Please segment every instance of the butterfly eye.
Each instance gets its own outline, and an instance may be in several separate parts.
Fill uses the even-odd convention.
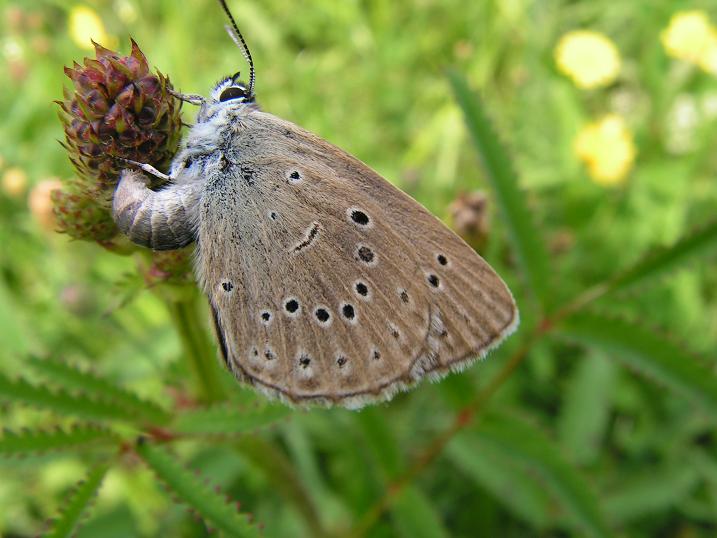
[[[249,96],[247,89],[243,87],[239,86],[230,86],[223,90],[219,98],[219,102],[227,102],[225,101],[241,98],[247,99]]]

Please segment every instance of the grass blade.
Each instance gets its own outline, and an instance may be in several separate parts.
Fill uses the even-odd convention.
[[[549,283],[548,258],[543,244],[539,238],[522,194],[519,189],[518,180],[507,154],[490,122],[478,95],[470,89],[464,77],[456,72],[450,72],[449,77],[456,98],[463,111],[468,128],[472,136],[487,178],[494,192],[496,202],[506,226],[521,268],[532,291],[544,308],[548,305],[550,296]]]
[[[713,413],[717,413],[717,378],[710,370],[703,366],[681,346],[675,344],[635,324],[619,319],[610,318],[594,314],[583,313],[573,316],[564,322],[560,332],[569,338],[609,353],[614,357],[639,373],[660,383],[707,408]]]
[[[92,502],[95,497],[108,468],[105,464],[92,469],[86,479],[78,484],[75,490],[70,496],[67,504],[61,514],[54,522],[52,530],[44,536],[50,538],[56,538],[74,536],[83,516],[88,510]]]
[[[239,512],[236,504],[230,504],[225,496],[205,483],[203,479],[194,472],[187,469],[177,462],[171,454],[160,448],[151,444],[144,439],[140,439],[136,446],[137,453],[167,487],[173,493],[183,502],[193,509],[206,523],[215,528],[222,530],[227,536],[238,537],[260,537],[259,529],[249,521],[249,516]]]
[[[77,367],[59,360],[43,359],[35,357],[30,357],[27,363],[40,374],[48,379],[58,383],[69,389],[78,389],[88,394],[93,395],[117,402],[121,406],[136,413],[147,421],[162,424],[169,420],[169,413],[155,402],[144,400],[132,392],[117,385],[112,382],[89,371],[84,371]]]
[[[562,457],[561,450],[538,429],[524,421],[501,414],[501,420],[487,420],[479,424],[476,435],[483,442],[493,444],[496,448],[526,465],[540,476],[558,501],[571,522],[581,529],[581,535],[600,537],[610,536],[597,496],[586,481],[572,465]]]
[[[0,440],[0,456],[26,456],[32,454],[41,454],[53,451],[85,449],[89,446],[117,444],[118,438],[114,433],[107,429],[92,425],[78,425],[68,430],[42,431],[38,430],[15,433],[5,428],[3,436]]]
[[[0,373],[0,399],[11,400],[17,403],[25,403],[37,407],[48,409],[56,412],[79,416],[89,419],[123,420],[131,422],[136,421],[137,417],[134,413],[114,402],[80,393],[72,394],[63,390],[51,388],[45,385],[34,385],[21,378],[12,380]]]

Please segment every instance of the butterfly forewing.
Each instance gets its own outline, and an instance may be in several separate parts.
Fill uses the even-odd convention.
[[[421,206],[352,156],[298,127],[268,114],[254,110],[246,115],[235,134],[225,174],[206,184],[199,220],[200,279],[212,305],[225,359],[235,375],[268,393],[292,402],[336,403],[352,407],[391,396],[398,389],[408,387],[429,373],[441,374],[460,368],[501,340],[517,323],[517,311],[509,291],[499,277],[473,250]]]

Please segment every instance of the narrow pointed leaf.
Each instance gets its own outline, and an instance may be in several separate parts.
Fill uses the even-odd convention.
[[[183,412],[177,416],[173,426],[175,432],[183,434],[220,435],[235,435],[254,431],[271,425],[288,416],[292,411],[287,407],[282,405],[266,404],[268,405],[242,408],[233,408],[226,405],[219,405]]]
[[[59,360],[43,359],[35,357],[30,357],[27,363],[39,373],[48,379],[69,389],[78,389],[90,395],[94,395],[105,399],[115,401],[123,407],[134,412],[148,421],[158,423],[164,423],[169,420],[170,414],[156,403],[141,398],[132,392],[98,375],[88,371],[84,371],[77,367]]]
[[[658,382],[701,405],[713,413],[717,413],[717,376],[682,347],[642,327],[624,320],[611,318],[595,314],[584,313],[573,316],[564,322],[560,332],[569,338],[604,351],[634,370],[650,379]]]
[[[103,445],[114,445],[120,440],[112,431],[93,425],[78,425],[68,430],[38,431],[24,431],[16,433],[6,429],[0,439],[0,455],[7,456],[38,454],[55,451],[68,450],[76,450]]]
[[[548,304],[550,295],[549,284],[548,257],[524,200],[524,196],[520,191],[517,178],[508,155],[501,143],[485,111],[481,100],[477,94],[471,90],[462,75],[451,71],[449,78],[456,98],[465,115],[465,119],[484,168],[485,175],[493,190],[496,202],[507,229],[521,268],[532,291],[544,307]]]
[[[91,504],[95,497],[108,468],[105,464],[94,468],[89,474],[85,481],[79,483],[75,490],[70,496],[67,503],[60,516],[54,521],[52,530],[44,536],[50,538],[57,538],[74,536],[80,524],[83,517],[89,509]]]
[[[620,366],[610,359],[599,353],[594,353],[575,364],[574,369],[567,382],[557,424],[560,443],[569,451],[576,463],[583,464],[592,464],[599,457],[602,446],[602,441],[610,422],[612,399],[617,385],[616,381],[620,372]]]
[[[446,455],[450,460],[466,477],[471,479],[481,488],[485,490],[506,507],[509,511],[538,529],[544,529],[548,526],[552,509],[552,501],[548,494],[536,478],[516,465],[514,459],[505,455],[503,450],[483,441],[472,432],[466,432],[455,437],[446,449]]]
[[[136,446],[137,453],[167,487],[173,493],[183,502],[189,506],[210,526],[224,532],[226,536],[239,537],[260,537],[259,529],[249,521],[249,517],[245,514],[240,513],[236,504],[229,504],[225,496],[205,483],[203,479],[194,472],[189,470],[176,461],[172,455],[160,447],[155,446],[141,439]]]
[[[486,420],[478,425],[476,435],[483,442],[492,444],[506,455],[527,466],[539,475],[558,502],[570,522],[581,530],[580,535],[595,537],[606,537],[611,535],[600,506],[599,498],[585,479],[562,455],[559,447],[537,428],[523,421],[507,415],[501,415],[501,420]]]
[[[638,477],[621,477],[620,485],[608,493],[605,500],[605,511],[609,518],[616,523],[623,524],[654,514],[663,513],[679,505],[699,484],[699,477],[697,471],[689,465],[670,468],[653,468],[645,475]]]
[[[288,458],[286,454],[276,446],[259,435],[247,435],[237,440],[235,445],[242,455],[250,461],[250,465],[263,470],[272,487],[285,498],[287,502],[292,503],[305,520],[312,536],[324,536],[328,534],[323,529],[320,515],[312,495],[308,489],[309,484],[303,481],[297,472],[295,462]]]
[[[38,384],[32,384],[22,378],[11,380],[0,373],[0,400],[9,400],[51,410],[55,412],[79,416],[89,419],[113,419],[124,420],[132,422],[136,420],[135,414],[114,402],[80,393],[72,394],[66,391]]]
[[[414,486],[410,486],[403,489],[396,499],[392,502],[391,516],[398,535],[407,538],[443,538],[449,536],[436,510],[428,498],[421,490]]]
[[[665,273],[687,262],[692,258],[706,253],[717,248],[717,220],[701,229],[684,237],[672,246],[650,254],[632,267],[621,273],[607,283],[605,292],[612,292],[621,291],[632,286],[643,282],[651,278]]]

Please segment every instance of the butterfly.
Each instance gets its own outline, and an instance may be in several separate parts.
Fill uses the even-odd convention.
[[[232,24],[226,27],[251,67],[248,85],[240,81],[238,74],[221,80],[207,97],[177,94],[178,98],[200,106],[197,118],[173,160],[168,176],[143,163],[124,170],[113,197],[113,216],[120,229],[135,243],[157,250],[177,249],[196,241],[196,277],[210,303],[221,357],[237,379],[290,404],[338,405],[353,408],[388,399],[426,377],[437,379],[452,371],[460,371],[501,342],[518,325],[518,310],[510,291],[493,269],[467,244],[418,203],[350,154],[296,125],[261,110],[256,103],[254,66],[251,54],[224,0],[219,0]],[[150,190],[146,173],[169,181],[161,190]]]

